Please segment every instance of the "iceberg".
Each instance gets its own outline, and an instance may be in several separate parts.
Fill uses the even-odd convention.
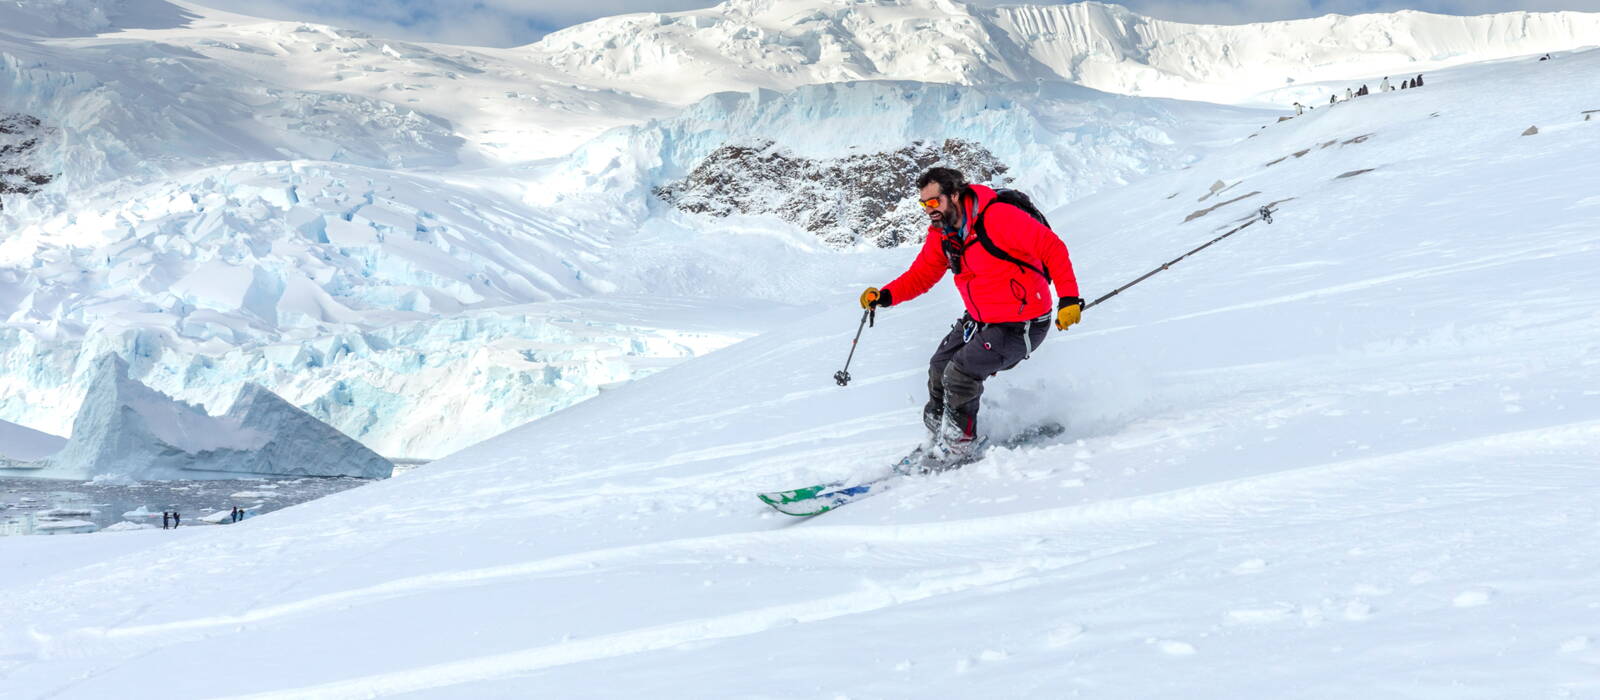
[[[133,510],[123,513],[122,517],[127,521],[136,522],[153,519],[161,515],[150,511],[147,506],[142,505]]]
[[[107,354],[97,360],[93,380],[75,419],[71,436],[59,452],[40,459],[0,461],[0,476],[25,476],[43,478],[117,480],[226,479],[291,476],[347,476],[386,479],[394,468],[388,460],[256,384],[245,385],[227,413],[212,417],[199,406],[179,401],[130,378],[128,364],[119,355]]]
[[[36,514],[42,518],[65,519],[72,518],[91,517],[98,514],[99,511],[83,506],[57,506],[52,508],[40,511]]]
[[[100,528],[90,521],[75,519],[66,519],[64,520],[41,520],[34,525],[35,533],[43,535],[78,534],[92,533]]]
[[[114,532],[133,531],[155,529],[155,526],[146,523],[118,522],[101,529],[100,532]]]

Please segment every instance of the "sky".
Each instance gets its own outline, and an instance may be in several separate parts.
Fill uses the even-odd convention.
[[[478,0],[463,2],[459,0],[196,0],[200,4],[253,16],[287,20],[304,20],[364,31],[380,36],[419,41],[502,47],[528,44],[555,30],[601,17],[634,12],[666,12],[705,8],[717,3],[713,0]],[[1125,0],[1119,3],[1143,15],[1192,23],[1232,24],[1314,17],[1332,13],[1354,14],[1412,9],[1446,14],[1469,15],[1518,10],[1546,11],[1559,10],[1600,11],[1600,0]],[[1005,0],[1004,4],[1060,4],[1053,0]],[[972,4],[1002,4],[1001,0],[971,0]]]

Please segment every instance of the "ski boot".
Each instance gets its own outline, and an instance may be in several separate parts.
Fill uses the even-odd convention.
[[[977,436],[974,419],[951,415],[955,411],[946,411],[932,445],[923,451],[918,472],[924,474],[936,473],[959,467],[977,460],[987,445],[987,439]]]

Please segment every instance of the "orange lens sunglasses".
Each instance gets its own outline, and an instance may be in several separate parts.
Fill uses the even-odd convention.
[[[938,207],[940,198],[944,195],[940,195],[926,200],[920,200],[921,206],[926,209],[932,209]]]

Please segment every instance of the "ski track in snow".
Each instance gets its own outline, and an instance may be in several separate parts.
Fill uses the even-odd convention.
[[[1058,559],[1035,558],[1020,564],[990,563],[981,572],[920,576],[916,581],[897,587],[877,586],[871,590],[639,630],[592,639],[577,640],[505,654],[322,685],[235,697],[264,699],[302,697],[355,698],[439,688],[520,676],[545,668],[681,646],[685,644],[754,634],[792,625],[820,622],[843,616],[867,613],[889,607],[1035,577],[1085,561],[1071,557]]]
[[[1448,509],[1481,500],[1509,500],[1564,486],[1558,478],[1547,484],[1528,483],[1529,472],[1502,474],[1496,465],[1533,447],[1589,446],[1600,437],[1600,420],[1556,428],[1489,436],[1424,449],[1090,505],[991,517],[890,527],[830,526],[818,521],[805,528],[671,540],[551,558],[509,566],[445,572],[255,609],[242,615],[66,632],[53,643],[81,651],[94,647],[93,638],[157,637],[167,644],[186,633],[270,622],[275,618],[381,603],[397,598],[555,576],[592,576],[621,568],[657,565],[664,561],[706,561],[729,552],[760,552],[770,557],[782,551],[895,546],[896,585],[874,583],[859,591],[610,634],[427,667],[243,697],[357,697],[415,691],[524,675],[544,668],[764,632],[787,626],[863,614],[939,596],[1011,584],[1042,586],[1078,564],[1147,548],[1165,533],[1183,532],[1186,540],[1304,527],[1422,509]],[[1073,553],[1053,554],[1051,546],[1011,562],[982,555],[1000,549],[1018,533],[1070,543]],[[1235,624],[1264,624],[1287,613],[1246,609],[1228,613]],[[1359,484],[1359,492],[1339,494],[1343,509],[1318,508],[1331,483]],[[1457,607],[1482,605],[1486,597],[1471,591],[1455,598]],[[1433,484],[1407,473],[1408,468],[1425,474],[1451,473],[1450,480]],[[1163,651],[1180,655],[1195,653],[1185,642],[1162,643]],[[1490,461],[1476,473],[1441,469],[1444,464],[1467,468]],[[907,554],[918,549],[923,568],[908,568]],[[1081,537],[1085,532],[1116,532],[1115,538],[1099,534],[1091,545]],[[1409,484],[1409,491],[1394,490],[1393,484]]]

